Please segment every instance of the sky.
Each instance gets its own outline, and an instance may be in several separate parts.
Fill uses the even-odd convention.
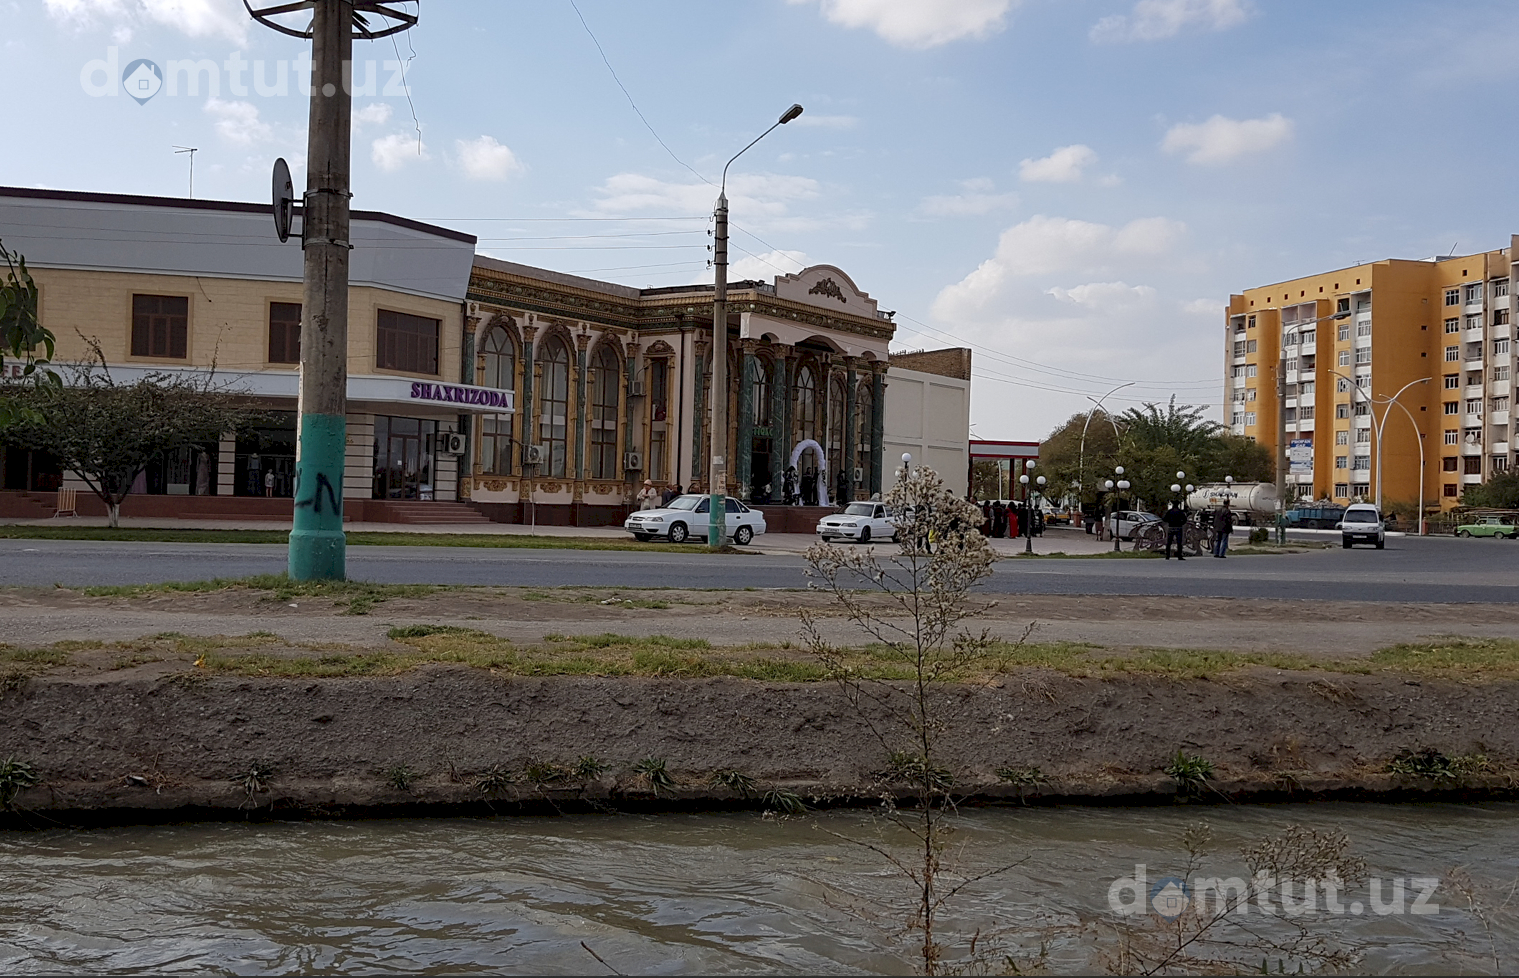
[[[1503,0],[1303,0],[426,0],[416,27],[394,38],[355,44],[354,205],[467,230],[491,256],[641,287],[709,281],[710,214],[723,164],[797,101],[806,112],[747,151],[727,173],[734,247],[730,279],[771,276],[817,263],[838,266],[897,317],[896,350],[973,347],[972,436],[1036,440],[1122,383],[1106,403],[1117,410],[1172,398],[1221,416],[1224,307],[1231,292],[1359,262],[1503,248],[1517,225],[1507,178],[1516,149],[1507,96],[1518,73],[1519,5]],[[11,97],[0,184],[167,196],[187,195],[193,146],[195,197],[266,201],[273,159],[285,156],[302,186],[307,109],[298,66],[307,44],[250,22],[240,0],[0,0],[0,83]],[[140,58],[155,62],[164,77],[141,102],[119,80]],[[169,62],[203,62],[203,71],[176,70]]]

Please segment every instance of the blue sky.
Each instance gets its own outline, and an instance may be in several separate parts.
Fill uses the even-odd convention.
[[[494,256],[641,286],[706,281],[707,221],[721,164],[795,101],[807,107],[803,118],[771,134],[729,171],[737,276],[768,276],[806,264],[835,263],[899,317],[898,349],[971,344],[975,349],[974,434],[990,438],[1036,438],[1119,382],[1136,381],[1110,402],[1118,407],[1170,397],[1216,409],[1221,396],[1221,308],[1232,291],[1360,261],[1504,247],[1516,223],[1505,177],[1516,151],[1507,94],[1514,81],[1519,5],[1507,2],[1301,2],[1290,0],[647,0],[487,0],[429,0],[408,36],[356,46],[357,62],[375,61],[375,94],[355,96],[354,204],[471,230]],[[172,146],[196,146],[196,196],[264,201],[273,158],[286,156],[300,185],[307,103],[298,93],[259,95],[251,64],[262,60],[266,89],[304,44],[248,23],[239,0],[0,0],[5,27],[0,81],[13,96],[0,183],[171,196],[187,193],[187,162]],[[123,95],[90,95],[113,79],[85,68],[113,48],[118,72],[137,59],[216,61],[219,92],[190,94],[184,77],[142,105]],[[602,52],[663,144],[651,134],[602,60]],[[405,93],[401,89],[386,61],[407,63]],[[234,57],[250,63],[238,80],[224,66]]]

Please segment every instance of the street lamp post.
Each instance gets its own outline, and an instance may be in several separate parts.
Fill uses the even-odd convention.
[[[727,287],[728,203],[725,192],[727,171],[732,162],[776,128],[793,120],[802,114],[803,106],[794,103],[772,126],[733,156],[723,168],[719,194],[714,213],[714,231],[713,262],[715,274],[711,385],[712,398],[710,448],[709,546],[716,550],[724,544],[726,535],[726,461],[728,380],[727,375],[727,318],[726,299]]]
[[[1025,553],[1032,553],[1032,531],[1033,523],[1030,499],[1030,489],[1031,477],[1029,473],[1035,468],[1036,464],[1034,460],[1030,459],[1025,461],[1025,473],[1019,477],[1024,489],[1024,501],[1025,505],[1024,522],[1028,525],[1024,526],[1026,542]]]
[[[1121,477],[1115,482],[1109,479],[1105,484],[1109,490],[1117,489],[1112,498],[1112,529],[1114,540],[1114,552],[1121,552],[1118,513],[1121,493],[1130,487],[1129,481],[1122,478],[1125,470],[1123,466],[1115,466],[1115,474]]]
[[[1349,310],[1296,323],[1282,329],[1276,382],[1278,395],[1277,416],[1278,441],[1276,449],[1277,529],[1278,544],[1285,544],[1286,480],[1288,465],[1287,429],[1285,416],[1286,406],[1286,382],[1287,336],[1308,326],[1327,321],[1335,321],[1349,318],[1352,314]]]
[[[1376,425],[1376,449],[1377,457],[1375,505],[1380,515],[1382,508],[1383,481],[1382,476],[1383,450],[1382,441],[1387,419],[1393,403],[1397,403],[1402,394],[1415,385],[1429,382],[1427,377],[1413,380],[1404,385],[1398,392],[1386,399],[1388,405],[1384,410],[1380,422],[1376,417],[1374,406],[1371,410],[1374,424]],[[1422,437],[1419,437],[1421,460],[1420,491],[1421,499],[1420,518],[1422,523],[1423,458]],[[1417,438],[1419,433],[1415,424]]]
[[[1416,440],[1418,444],[1420,457],[1420,469],[1418,503],[1418,535],[1425,536],[1425,509],[1424,504],[1425,470],[1426,460],[1423,445],[1423,435],[1411,412],[1399,401],[1391,398],[1388,409],[1394,404],[1407,416],[1414,429]],[[1380,446],[1378,450],[1380,458]]]
[[[1084,424],[1078,452],[1078,501],[1081,490],[1084,486],[1084,447],[1087,431],[1094,412],[1102,408],[1104,400],[1121,390],[1138,382],[1128,382],[1119,385],[1110,390],[1099,398],[1093,398],[1088,394],[1088,399],[1093,401],[1093,408],[1088,411]],[[1115,441],[1119,436],[1119,431],[1110,413],[1105,413],[1113,427],[1115,435]]]

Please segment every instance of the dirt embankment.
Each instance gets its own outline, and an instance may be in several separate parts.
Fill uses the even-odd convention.
[[[330,679],[155,676],[136,668],[89,676],[35,678],[0,698],[0,755],[29,761],[44,780],[18,794],[13,824],[89,818],[124,819],[200,814],[412,811],[489,802],[499,810],[518,803],[727,804],[739,797],[709,780],[716,771],[738,771],[755,779],[757,792],[776,785],[808,799],[843,801],[879,797],[889,753],[834,683],[765,683],[729,678],[701,679],[501,676],[479,669],[430,665],[396,677]],[[1020,671],[990,684],[942,687],[935,711],[948,724],[940,756],[967,794],[1006,799],[1168,800],[1177,787],[1162,770],[1179,749],[1212,762],[1213,778],[1204,798],[1272,798],[1327,793],[1448,790],[1508,791],[1519,756],[1519,682],[1460,683],[1378,675],[1296,673],[1257,668],[1215,682],[1132,675],[1086,679],[1043,670]],[[1429,748],[1447,757],[1484,757],[1460,779],[1387,774],[1386,765],[1397,752]],[[635,768],[647,758],[660,758],[679,786],[656,797]],[[597,758],[606,770],[581,779],[572,769],[580,757]],[[891,730],[889,717],[869,718]]]

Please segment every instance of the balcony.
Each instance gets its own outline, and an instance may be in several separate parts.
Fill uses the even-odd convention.
[[[1495,426],[1507,427],[1510,421],[1509,411],[1495,411],[1489,414],[1488,419],[1488,423]]]
[[[1359,428],[1368,428],[1372,427],[1370,417],[1366,415],[1360,415],[1353,418],[1353,426]]]
[[[1463,396],[1467,398],[1482,398],[1484,390],[1481,384],[1467,385]]]
[[[1497,339],[1510,338],[1512,334],[1511,331],[1511,324],[1507,323],[1499,325],[1492,326],[1491,333],[1492,338]]]
[[[1501,454],[1506,455],[1510,451],[1509,442],[1506,440],[1494,442],[1491,447],[1494,454]]]
[[[1483,479],[1482,474],[1462,474],[1462,483],[1469,485],[1482,483]]]
[[[1484,452],[1484,447],[1480,442],[1470,443],[1463,442],[1461,447],[1463,456],[1481,456]]]
[[[1505,396],[1510,394],[1510,389],[1511,381],[1507,380],[1501,380],[1490,382],[1490,392],[1495,396]]]

